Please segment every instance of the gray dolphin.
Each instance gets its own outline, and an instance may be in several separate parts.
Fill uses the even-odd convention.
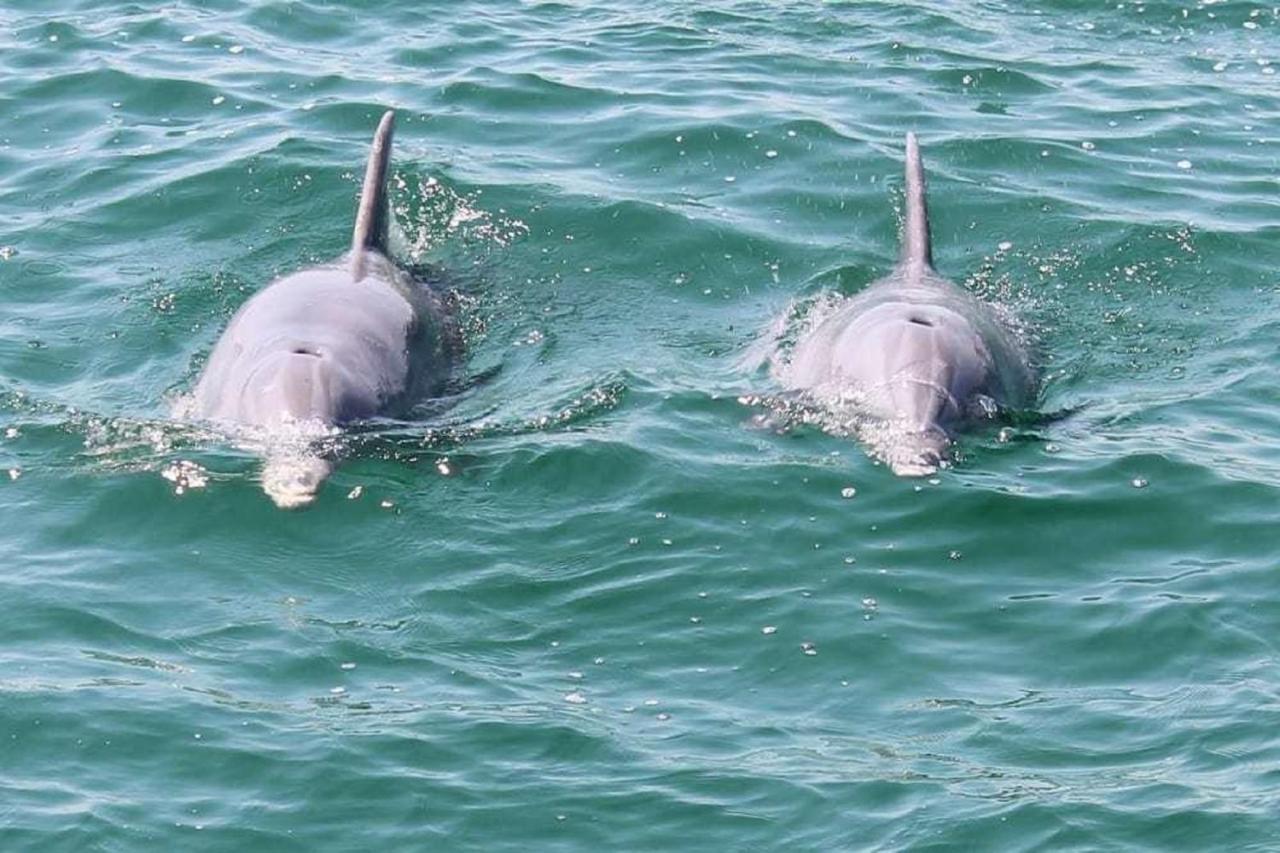
[[[262,448],[265,458],[263,488],[280,507],[296,507],[310,502],[333,466],[316,444],[345,424],[385,413],[439,389],[448,369],[444,329],[447,319],[439,297],[389,260],[385,247],[389,216],[385,188],[395,113],[386,111],[373,138],[349,253],[329,263],[297,271],[269,284],[240,307],[217,343],[190,398],[182,406],[185,415],[230,426]]]
[[[1024,405],[1034,384],[1024,351],[987,304],[941,276],[933,268],[923,169],[915,135],[906,136],[905,198],[906,206],[900,261],[892,273],[846,301],[797,342],[789,362],[778,374],[788,389],[806,391],[820,403],[848,403],[870,418],[872,426],[857,430],[873,451],[899,475],[930,474],[946,461],[954,429],[969,419],[992,416],[998,407]]]

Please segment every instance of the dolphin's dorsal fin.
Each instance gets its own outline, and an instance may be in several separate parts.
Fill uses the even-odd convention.
[[[907,267],[932,268],[932,260],[926,196],[925,177],[918,145],[914,133],[908,132],[906,138],[905,185],[905,218],[902,239],[900,264]]]
[[[385,187],[386,175],[390,158],[395,114],[392,109],[384,113],[373,138],[354,227],[351,251],[351,272],[353,280],[359,281],[364,275],[366,249],[382,249],[385,243],[387,224],[387,201]]]

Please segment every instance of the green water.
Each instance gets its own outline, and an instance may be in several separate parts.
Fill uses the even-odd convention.
[[[409,850],[1280,849],[1279,359],[1280,355],[1280,12],[1259,2],[713,2],[437,2],[6,0],[0,19],[0,850]],[[361,432],[314,509],[284,514],[261,494],[253,455],[168,417],[235,308],[272,277],[336,255],[346,244],[369,134],[385,106],[401,111],[393,174],[402,259],[444,270],[468,338],[456,397],[412,424]],[[855,293],[895,260],[903,135],[910,129],[925,146],[938,268],[1018,317],[1041,370],[1040,419],[965,435],[960,463],[932,480],[896,479],[854,444],[812,426],[760,430],[754,396],[776,392],[768,371],[743,365],[771,323],[830,293]]]

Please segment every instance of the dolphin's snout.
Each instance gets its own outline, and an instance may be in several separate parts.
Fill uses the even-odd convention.
[[[948,448],[951,442],[946,433],[938,429],[907,432],[895,437],[889,445],[883,448],[882,454],[886,462],[894,473],[899,476],[926,476],[934,473],[948,460]]]
[[[321,486],[332,470],[332,464],[316,456],[286,456],[269,458],[264,466],[262,477],[263,490],[280,509],[293,509],[305,507],[314,501]]]

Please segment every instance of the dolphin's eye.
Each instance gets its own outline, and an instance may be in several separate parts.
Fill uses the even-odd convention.
[[[314,349],[303,346],[299,346],[291,350],[292,354],[302,355],[319,358],[322,355]]]
[[[910,323],[926,327],[933,327],[933,323],[927,319],[917,316],[913,316],[908,319]]]

